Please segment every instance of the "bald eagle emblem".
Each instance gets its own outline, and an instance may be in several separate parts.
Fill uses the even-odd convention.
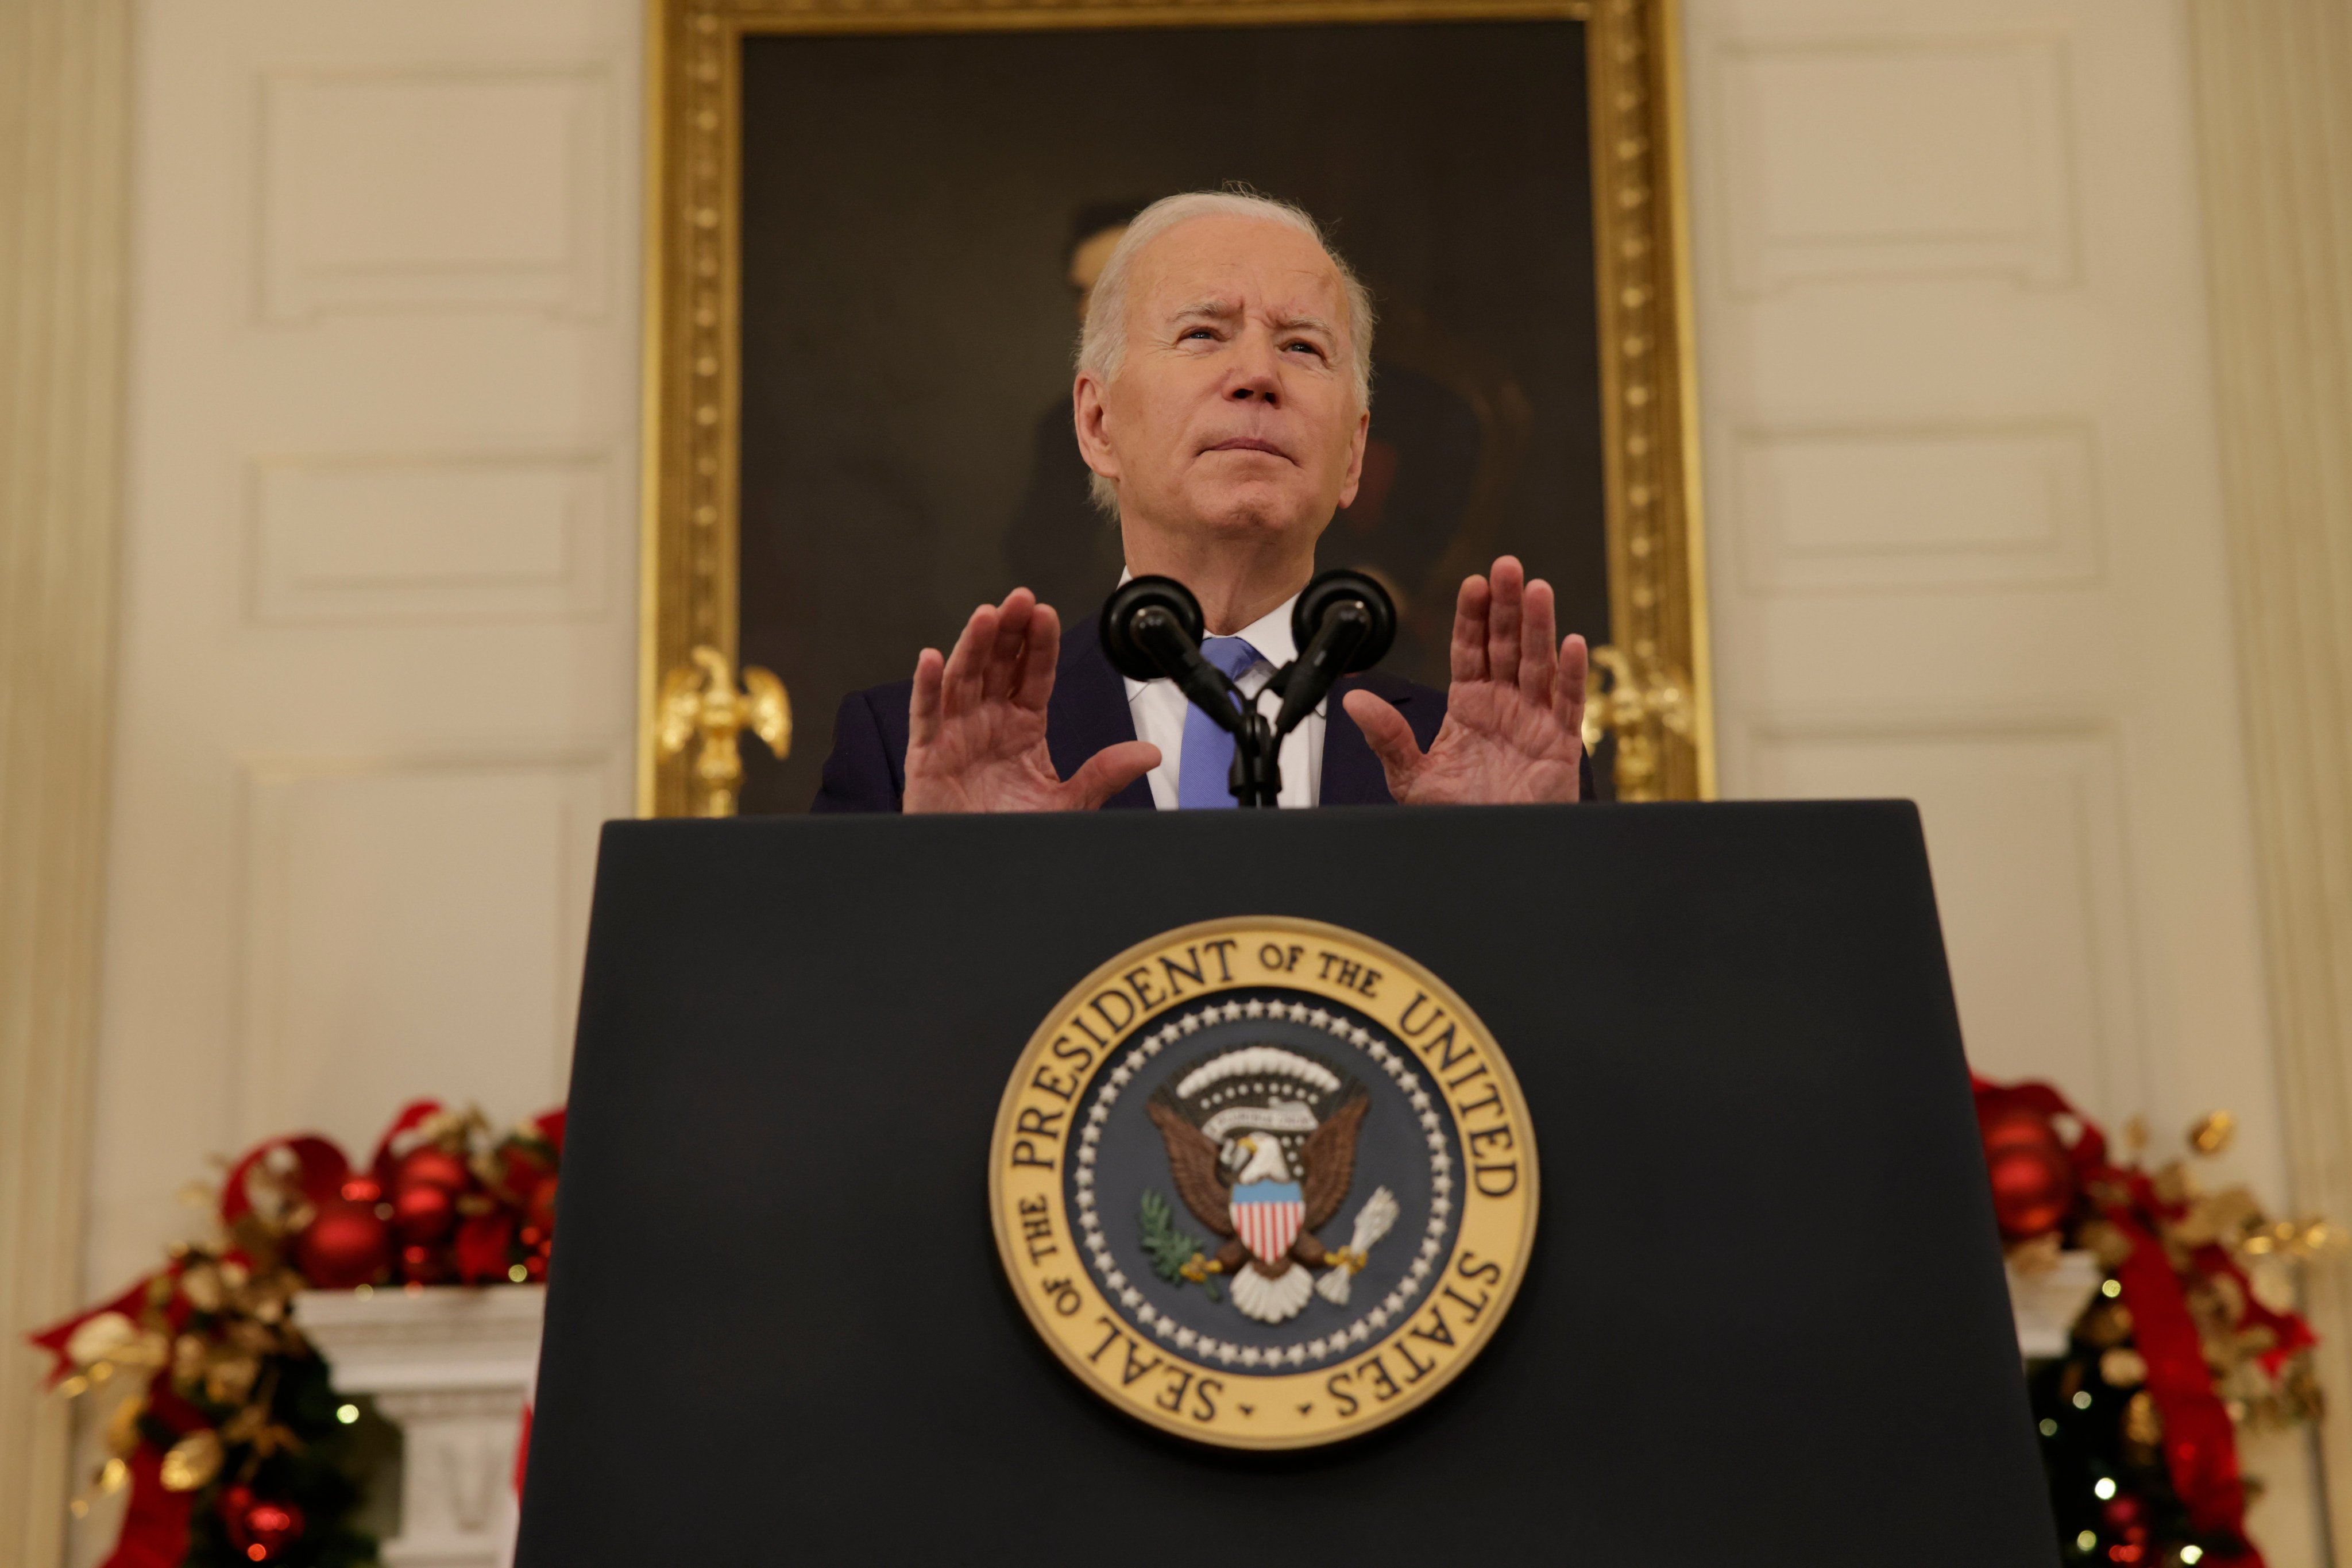
[[[1330,1247],[1317,1235],[1343,1207],[1353,1180],[1359,1132],[1370,1103],[1365,1089],[1327,1063],[1298,1049],[1254,1044],[1212,1056],[1171,1075],[1147,1101],[1148,1115],[1162,1134],[1174,1184],[1187,1210],[1219,1240],[1214,1251],[1173,1230],[1163,1205],[1144,1201],[1145,1243],[1165,1278],[1203,1284],[1214,1294],[1212,1275],[1228,1279],[1236,1310],[1257,1321],[1278,1324],[1300,1314],[1316,1293],[1338,1306],[1349,1300],[1349,1280],[1396,1219],[1400,1206],[1386,1186],[1376,1188],[1357,1211],[1348,1246]]]

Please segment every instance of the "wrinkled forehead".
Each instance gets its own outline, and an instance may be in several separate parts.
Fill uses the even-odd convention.
[[[1147,324],[1164,321],[1204,303],[1214,302],[1252,314],[1320,318],[1343,333],[1348,328],[1345,289],[1333,260],[1311,237],[1279,221],[1218,215],[1192,219],[1153,238],[1130,259],[1134,274],[1129,308]]]

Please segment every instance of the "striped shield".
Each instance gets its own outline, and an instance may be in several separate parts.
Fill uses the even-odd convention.
[[[1302,1187],[1296,1182],[1260,1181],[1235,1186],[1232,1191],[1231,1214],[1237,1236],[1251,1253],[1270,1265],[1284,1261],[1300,1229],[1303,1218]]]

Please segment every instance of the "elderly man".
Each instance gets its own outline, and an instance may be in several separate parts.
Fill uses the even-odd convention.
[[[1115,510],[1129,573],[1174,576],[1199,596],[1206,625],[1203,650],[1254,701],[1275,670],[1294,657],[1291,605],[1313,574],[1316,541],[1358,486],[1369,427],[1372,316],[1368,292],[1301,210],[1257,195],[1197,192],[1164,199],[1139,213],[1103,268],[1085,318],[1074,395],[1076,441],[1106,511]],[[1057,612],[1018,587],[1000,605],[976,608],[950,654],[922,649],[911,680],[852,695],[844,704],[814,809],[954,812],[1227,806],[1233,737],[1189,707],[1171,681],[1128,682],[1110,668],[1089,622],[1066,641]],[[1507,555],[1460,588],[1446,694],[1374,672],[1341,681],[1322,710],[1287,736],[1280,754],[1283,805],[1568,802],[1591,793],[1580,736],[1588,664],[1581,637],[1555,643],[1554,594]]]

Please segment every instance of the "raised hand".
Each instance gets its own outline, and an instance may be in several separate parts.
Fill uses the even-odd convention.
[[[1001,605],[976,608],[949,656],[923,648],[914,674],[903,810],[913,813],[1092,810],[1160,763],[1159,748],[1138,741],[1113,745],[1094,755],[1067,782],[1058,778],[1046,741],[1047,707],[1055,679],[1060,637],[1058,616],[1025,588],[1016,588]]]
[[[1382,764],[1392,797],[1404,805],[1574,802],[1579,796],[1588,665],[1585,639],[1573,634],[1554,647],[1556,611],[1552,588],[1543,580],[1527,581],[1520,563],[1507,555],[1495,561],[1490,579],[1473,575],[1461,585],[1451,649],[1451,680],[1446,718],[1427,752],[1421,751],[1406,721],[1392,705],[1365,690],[1349,691],[1343,703]]]

